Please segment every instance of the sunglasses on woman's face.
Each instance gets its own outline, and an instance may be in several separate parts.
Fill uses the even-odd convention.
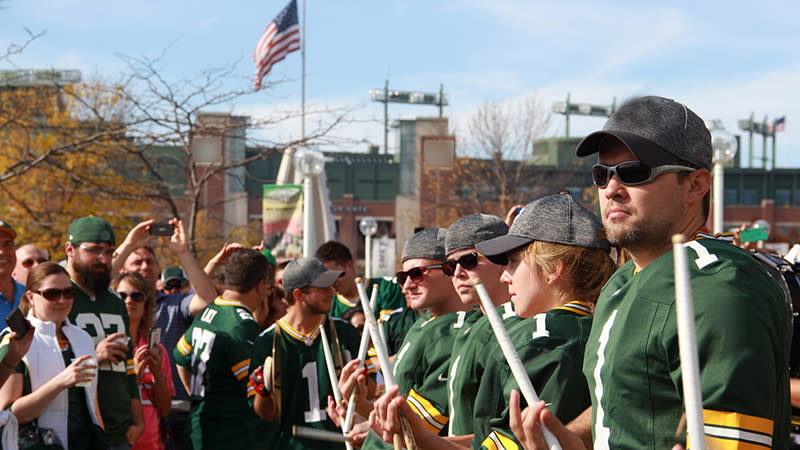
[[[456,259],[449,259],[444,262],[443,265],[448,267],[451,272],[455,273],[456,266],[459,265],[465,270],[471,270],[477,267],[480,254],[476,252],[471,252],[473,253],[466,254]]]
[[[600,188],[605,188],[608,184],[612,174],[616,176],[619,182],[625,185],[630,186],[648,183],[663,173],[670,172],[694,172],[696,168],[680,165],[663,165],[654,167],[650,167],[639,161],[628,161],[612,166],[601,164],[595,164],[592,168],[592,178],[594,185]]]
[[[397,272],[396,275],[398,282],[401,286],[405,284],[406,280],[410,278],[414,282],[419,283],[424,280],[424,273],[432,269],[441,269],[446,276],[452,276],[454,272],[443,264],[436,264],[427,266],[415,267],[406,271]]]
[[[68,288],[60,289],[51,288],[38,291],[33,291],[37,294],[43,297],[48,301],[56,301],[62,297],[67,300],[70,300],[74,298],[76,292],[73,286]]]
[[[122,291],[118,291],[119,296],[125,301],[129,296],[134,302],[141,302],[145,300],[145,293],[140,291],[126,292]]]

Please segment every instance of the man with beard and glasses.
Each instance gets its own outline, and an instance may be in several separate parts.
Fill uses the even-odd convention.
[[[598,189],[601,217],[610,242],[628,251],[631,259],[614,273],[599,295],[582,367],[590,388],[592,406],[568,425],[569,433],[540,402],[521,413],[511,399],[511,428],[526,448],[545,448],[537,422],[540,418],[566,449],[583,448],[593,440],[594,448],[637,449],[667,449],[673,446],[684,409],[675,302],[672,235],[681,233],[689,239],[686,244],[694,307],[705,438],[708,448],[789,448],[789,387],[790,311],[781,288],[749,253],[704,232],[708,213],[712,139],[702,119],[685,105],[663,97],[639,97],[626,102],[609,119],[602,130],[586,136],[577,147],[577,156],[598,155],[598,163],[592,169],[593,182]]]
[[[67,270],[77,290],[69,317],[70,321],[93,337],[99,366],[98,383],[98,401],[107,436],[111,449],[128,449],[145,430],[136,377],[133,367],[133,353],[129,335],[129,320],[125,304],[109,286],[111,278],[111,266],[115,243],[115,234],[110,224],[101,218],[90,216],[77,219],[70,224],[65,249],[67,257]]]

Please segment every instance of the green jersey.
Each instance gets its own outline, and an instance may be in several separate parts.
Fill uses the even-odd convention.
[[[255,341],[250,365],[251,371],[263,363],[267,356],[272,356],[273,341],[278,334],[280,354],[276,359],[280,359],[280,405],[279,410],[280,418],[276,434],[270,441],[274,449],[342,449],[344,445],[330,442],[293,437],[292,426],[297,425],[341,432],[327,415],[326,410],[328,396],[333,396],[332,385],[328,372],[320,335],[320,328],[325,327],[329,344],[335,346],[327,323],[330,319],[335,327],[339,343],[339,351],[345,363],[357,354],[360,341],[360,337],[356,329],[347,322],[337,318],[332,318],[322,315],[319,325],[311,335],[305,335],[291,327],[284,317],[275,324],[260,334]],[[255,392],[252,387],[248,393],[252,407]],[[333,348],[332,356],[336,356]]]
[[[788,448],[790,410],[788,373],[790,335],[790,313],[781,288],[748,253],[726,242],[714,239],[697,239],[686,243],[695,316],[705,434],[708,448]],[[671,249],[637,273],[632,262],[625,263],[612,277],[600,293],[583,369],[592,393],[594,448],[637,449],[670,449],[675,442],[675,432],[684,409],[675,307],[673,253]]]
[[[547,402],[550,410],[564,423],[569,422],[590,406],[588,386],[582,372],[584,351],[591,327],[591,304],[575,301],[520,321],[507,331],[539,398]],[[488,358],[475,400],[473,428],[475,434],[472,444],[472,448],[499,449],[514,449],[521,448],[510,430],[508,408],[511,389],[520,389],[495,338],[487,353]],[[521,404],[522,409],[527,405],[523,398]]]
[[[472,316],[473,322],[476,317],[474,311],[460,311],[433,318],[429,313],[425,313],[409,330],[400,349],[396,354],[393,369],[395,379],[401,394],[406,394],[411,408],[421,417],[423,425],[434,434],[446,435],[449,418],[448,413],[447,381],[450,357],[453,351],[453,345],[456,338],[470,323],[466,320]],[[392,448],[371,432],[362,446],[362,450],[387,449]]]
[[[371,296],[373,286],[378,285],[378,292],[375,310],[376,314],[382,311],[388,311],[397,309],[405,306],[405,298],[399,285],[390,279],[382,278],[370,278],[365,281],[365,290],[368,296]],[[336,292],[332,301],[331,309],[328,315],[334,317],[340,317],[344,312],[360,303],[359,297],[353,298],[347,298]]]
[[[116,363],[106,362],[99,365],[97,394],[100,411],[110,445],[118,445],[126,442],[126,434],[131,423],[131,399],[139,399],[138,387],[133,362],[133,345],[129,342],[125,360]],[[96,345],[107,336],[119,332],[129,336],[129,319],[124,302],[110,289],[92,295],[73,278],[73,284],[76,290],[72,308],[68,317],[71,322],[89,334]]]
[[[404,306],[404,307],[392,310],[379,311],[378,323],[382,326],[389,356],[395,355],[400,348],[408,331],[421,316],[421,314],[410,307]]]
[[[475,400],[475,396],[483,376],[485,366],[491,355],[492,348],[495,341],[493,330],[488,319],[480,310],[476,310],[474,323],[457,336],[453,348],[450,364],[450,373],[448,377],[448,392],[450,417],[448,435],[453,436],[465,435],[473,433],[473,407]],[[512,302],[506,302],[496,308],[505,328],[510,329],[523,319],[516,315]]]
[[[258,428],[262,422],[248,404],[246,394],[253,341],[261,330],[248,308],[240,302],[219,297],[196,317],[179,341],[173,352],[177,365],[186,369],[191,374],[190,391],[190,416],[186,426],[186,442],[196,449],[207,448],[248,448],[258,439]]]

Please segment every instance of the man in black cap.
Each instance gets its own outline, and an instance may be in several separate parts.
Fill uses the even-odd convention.
[[[328,316],[334,293],[333,285],[344,272],[336,270],[328,270],[320,260],[314,257],[303,257],[291,261],[284,270],[282,282],[289,305],[288,313],[255,339],[250,365],[251,385],[247,392],[253,408],[260,417],[271,424],[276,433],[268,448],[299,449],[330,448],[329,443],[294,437],[292,431],[293,424],[331,431],[339,430],[324,410],[329,396],[333,396],[332,383],[328,374],[321,333],[325,333],[333,360],[339,367],[357,354],[360,341],[359,333],[346,321]]]
[[[77,290],[69,317],[70,321],[94,338],[99,368],[98,383],[98,401],[109,443],[112,449],[128,449],[145,430],[136,376],[133,370],[133,353],[129,335],[129,320],[125,304],[110,288],[112,255],[116,244],[114,231],[108,222],[99,217],[89,216],[77,219],[70,224],[65,249],[67,257],[67,270]]]
[[[601,131],[588,135],[577,147],[578,157],[598,153],[598,163],[592,169],[592,179],[598,190],[602,219],[610,242],[628,251],[631,258],[608,281],[599,297],[583,366],[592,397],[592,408],[568,426],[589,444],[594,436],[594,448],[671,449],[684,409],[675,309],[674,270],[671,238],[676,234],[686,235],[691,287],[694,300],[705,438],[708,448],[789,448],[789,372],[790,314],[781,289],[748,253],[704,232],[708,214],[712,140],[703,120],[683,104],[661,97],[642,97],[629,100],[611,116]],[[528,408],[523,420],[512,408],[512,428],[527,448],[546,448],[534,423],[540,417],[566,448],[583,448],[580,439],[566,431],[541,403]]]

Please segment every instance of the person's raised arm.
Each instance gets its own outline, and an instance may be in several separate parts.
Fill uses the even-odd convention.
[[[188,241],[182,221],[178,219],[173,219],[169,222],[174,225],[174,229],[173,233],[166,242],[167,247],[177,256],[180,264],[185,272],[195,294],[191,300],[189,308],[192,316],[196,315],[212,302],[213,302],[217,295],[214,285],[210,277],[204,272],[199,263],[189,249]]]
[[[115,251],[111,269],[112,276],[118,274],[130,254],[136,250],[149,244],[155,236],[149,234],[150,225],[154,223],[154,219],[149,219],[138,224],[131,229],[122,243],[117,246]]]

